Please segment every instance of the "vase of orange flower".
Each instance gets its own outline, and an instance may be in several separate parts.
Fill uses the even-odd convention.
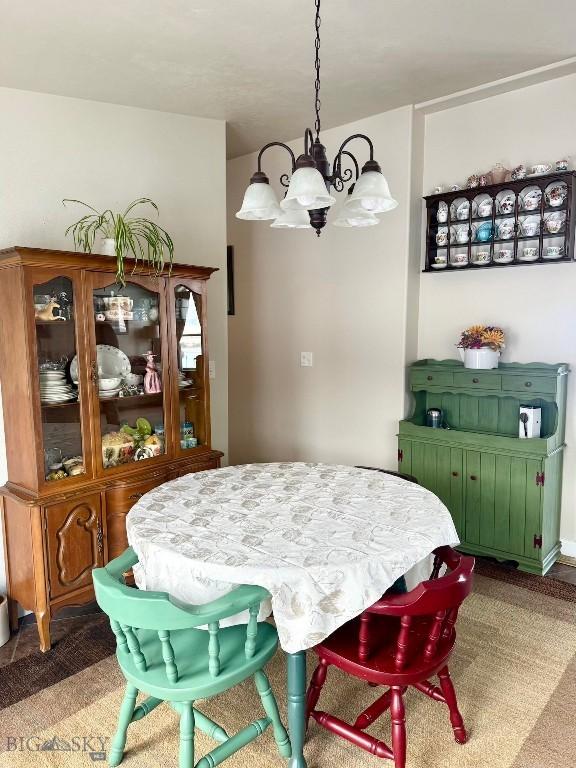
[[[458,345],[459,352],[465,368],[476,369],[490,369],[497,368],[501,352],[505,345],[505,336],[502,329],[494,326],[476,325],[463,331]]]

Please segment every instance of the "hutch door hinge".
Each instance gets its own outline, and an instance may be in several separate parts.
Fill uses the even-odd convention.
[[[539,486],[544,486],[545,480],[545,476],[544,472],[540,473],[541,472],[537,472],[536,475],[536,485]]]
[[[403,461],[403,450],[399,449],[398,452],[398,461],[401,462]]]
[[[542,534],[536,534],[534,535],[533,544],[534,548],[542,549]]]

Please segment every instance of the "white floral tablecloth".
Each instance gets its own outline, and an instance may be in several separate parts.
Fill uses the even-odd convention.
[[[281,645],[289,654],[312,647],[377,600],[397,579],[426,558],[437,546],[460,543],[448,510],[437,497],[420,486],[386,474],[351,467],[306,463],[280,463],[243,465],[191,474],[167,483],[144,495],[130,511],[127,518],[128,540],[140,558],[135,570],[136,582],[140,588],[165,591],[185,603],[201,604],[228,592],[236,584],[255,584],[268,588]]]

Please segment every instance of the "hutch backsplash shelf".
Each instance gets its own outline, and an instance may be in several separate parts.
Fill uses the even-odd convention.
[[[425,197],[427,218],[425,259],[424,272],[442,272],[549,263],[566,263],[574,260],[575,207],[574,186],[575,172],[563,171],[485,186],[440,193]]]

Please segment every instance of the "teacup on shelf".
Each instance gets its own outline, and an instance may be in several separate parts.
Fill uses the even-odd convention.
[[[491,221],[488,221],[481,224],[478,227],[475,232],[475,240],[479,242],[487,242],[491,240],[493,235],[493,227]]]
[[[513,262],[513,250],[508,248],[504,249],[501,249],[495,252],[494,257],[494,262],[501,264],[507,264]]]
[[[446,202],[442,201],[439,204],[437,212],[437,223],[446,223],[448,218],[448,207]]]
[[[507,215],[513,213],[515,205],[515,197],[514,193],[510,192],[502,195],[498,201],[498,209],[499,213]]]
[[[436,254],[433,263],[431,264],[432,268],[437,269],[441,269],[446,268],[447,264],[447,256],[444,252],[444,254]]]
[[[436,244],[441,247],[447,245],[449,240],[449,234],[447,228],[443,228],[438,231],[436,235]]]
[[[562,247],[558,246],[548,246],[544,255],[544,258],[552,260],[561,258],[563,255],[563,251]]]
[[[514,233],[514,221],[510,219],[504,219],[498,226],[498,237],[501,239],[509,239],[513,237]]]
[[[476,266],[480,266],[485,265],[490,263],[491,259],[489,250],[482,250],[476,252],[472,257],[472,264]]]
[[[565,221],[565,217],[560,213],[551,213],[545,220],[544,224],[546,231],[550,234],[557,234],[561,232],[564,226]]]
[[[491,215],[492,211],[492,207],[493,207],[491,199],[486,199],[481,201],[478,205],[478,209],[477,214],[480,217],[487,217]]]
[[[534,261],[538,259],[538,247],[526,247],[522,249],[521,253],[518,258],[523,261]]]
[[[453,228],[452,237],[452,241],[458,244],[466,244],[469,239],[469,228],[467,224],[463,224]],[[472,229],[473,235],[474,235],[475,230],[474,226]]]
[[[551,170],[551,164],[544,164],[536,164],[531,167],[531,175],[543,175],[547,173]]]
[[[533,216],[527,218],[523,220],[520,226],[521,231],[522,235],[527,237],[531,237],[535,236],[539,234],[540,226],[540,221],[539,217]]]
[[[462,267],[468,265],[468,256],[467,252],[456,253],[451,255],[450,261],[452,266],[457,267]]]
[[[557,184],[547,188],[546,193],[546,201],[549,206],[554,207],[558,207],[562,205],[566,199],[567,195],[567,188],[565,184]]]

